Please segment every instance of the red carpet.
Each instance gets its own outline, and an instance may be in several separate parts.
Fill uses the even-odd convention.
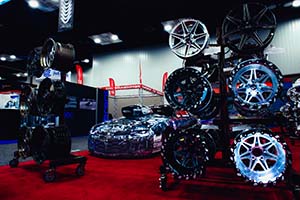
[[[84,200],[95,199],[116,200],[120,199],[137,200],[146,200],[167,199],[172,200],[187,199],[208,200],[206,199],[231,200],[248,200],[252,199],[259,200],[288,200],[292,199],[292,193],[286,189],[284,184],[271,188],[254,187],[247,184],[234,174],[234,170],[230,168],[212,167],[208,167],[206,178],[190,181],[182,181],[177,185],[175,185],[173,179],[169,177],[169,184],[175,186],[170,191],[164,192],[159,189],[159,167],[162,159],[158,156],[152,158],[132,160],[119,160],[98,158],[88,155],[88,152],[81,152],[80,155],[87,155],[88,159],[86,167],[86,174],[82,177],[76,177],[75,172],[76,164],[57,168],[57,178],[55,182],[51,183],[45,183],[42,178],[42,172],[48,168],[46,164],[39,166],[32,161],[30,162],[20,163],[18,168],[11,168],[7,166],[0,167],[0,200],[7,200],[5,199],[13,200],[17,199],[32,200],[38,199],[39,200]],[[293,160],[297,162],[299,168],[299,158]],[[294,157],[300,157],[298,152]]]

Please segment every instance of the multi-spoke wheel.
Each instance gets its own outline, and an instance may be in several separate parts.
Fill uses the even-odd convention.
[[[265,60],[255,59],[250,59],[252,60],[247,60],[241,63],[236,67],[232,70],[231,74],[229,87],[231,88],[234,95],[234,102],[237,107],[243,111],[257,112],[270,106],[270,104],[274,102],[282,87],[282,75],[279,69],[275,65],[270,62]]]
[[[40,64],[40,59],[41,49],[40,47],[38,48],[34,48],[36,49],[32,50],[28,56],[27,61],[27,70],[29,75],[32,76],[40,77],[43,74],[44,70],[42,66]]]
[[[300,102],[300,85],[296,85],[296,86],[289,88],[287,92],[287,95],[291,101],[296,102]]]
[[[270,9],[263,5],[255,3],[247,3],[249,4],[244,4],[240,7],[236,9],[230,11],[223,21],[222,30],[222,34],[224,42],[228,45],[229,48],[236,52],[240,52],[245,53],[261,51],[263,49],[270,43],[273,38],[276,26],[276,19],[274,15]]]
[[[190,58],[195,56],[204,50],[204,49],[207,45],[209,40],[209,35],[205,25],[201,22],[197,20],[191,19],[184,19],[174,26],[170,33],[169,40],[169,45],[171,49],[178,57],[183,58]]]
[[[52,38],[48,38],[45,42],[42,48],[40,58],[40,65],[44,68],[51,68],[59,70],[63,72],[68,72],[73,66],[73,62],[75,58],[75,53],[74,46],[70,44],[64,44],[57,42],[55,42]]]
[[[22,117],[26,117],[29,113],[31,110],[33,98],[33,94],[32,89],[30,86],[26,85],[24,86],[22,86],[20,97],[20,113]]]
[[[233,155],[233,159],[238,175],[243,177],[247,180],[252,181],[255,185],[260,184],[266,185],[269,184],[275,184],[277,180],[284,178],[284,174],[291,162],[290,152],[287,151],[287,147],[286,143],[282,142],[278,136],[273,136],[272,132],[266,129],[251,129],[243,132],[235,139],[233,149],[232,147]]]
[[[198,68],[190,67],[185,68],[180,68],[174,71],[168,78],[166,82],[165,91],[165,96],[167,100],[171,106],[177,109],[182,109],[186,110],[190,112],[195,112],[197,113],[206,108],[207,108],[212,98],[213,92],[211,85],[207,79],[202,76],[201,72],[196,69]]]
[[[52,110],[53,108],[54,98],[53,91],[54,93],[54,88],[52,84],[52,80],[49,78],[45,78],[40,84],[38,89],[37,100],[38,110],[40,115],[45,115],[49,114]]]
[[[195,126],[185,129],[177,130],[168,134],[168,135],[163,142],[161,155],[165,166],[167,166],[178,179],[184,178],[187,179],[191,178],[195,178],[199,176],[203,173],[206,163],[209,158],[208,149],[205,136],[197,133],[200,132],[200,126]]]

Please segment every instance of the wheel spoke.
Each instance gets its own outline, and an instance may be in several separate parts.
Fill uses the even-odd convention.
[[[267,151],[267,152],[264,153],[264,156],[266,160],[272,160],[277,161],[278,160],[278,156],[274,154]]]
[[[230,32],[223,35],[223,38],[227,38],[231,35],[236,34],[242,32],[238,29],[234,30]]]
[[[257,25],[256,28],[259,29],[275,29],[276,27],[276,25]]]
[[[257,92],[257,96],[256,94],[255,97],[258,101],[258,102],[262,103],[265,102],[265,99],[261,92]]]
[[[250,160],[251,159],[251,155],[249,151],[247,151],[243,153],[240,155],[240,158],[241,160],[248,159]]]
[[[268,9],[269,8],[265,7],[260,11],[259,12],[259,13],[253,17],[254,21],[256,21],[256,23],[258,23],[266,13],[268,10]]]
[[[264,92],[273,93],[273,88],[268,86],[265,86],[261,88],[261,91]]]
[[[251,99],[252,101],[253,96],[249,93],[247,93],[245,98],[244,101],[247,101],[245,102],[250,103]]]
[[[254,136],[254,142],[255,146],[261,146],[260,137],[261,136],[255,135]]]
[[[269,79],[269,75],[268,74],[264,74],[256,81],[259,83],[264,83]]]
[[[226,19],[230,21],[232,23],[238,26],[239,25],[243,22],[241,20],[236,18],[232,16],[226,16]]]
[[[254,170],[258,162],[258,160],[256,157],[254,161],[251,159],[252,162],[250,162],[249,167],[252,171]]]
[[[247,78],[242,75],[241,74],[239,81],[240,81],[244,84],[247,84],[249,81]]]
[[[189,162],[190,162],[190,159],[188,155],[190,153],[187,153],[187,154],[182,161],[182,165],[185,167],[187,167]]]
[[[244,141],[241,143],[242,147],[243,145],[245,149],[246,147],[247,151],[249,151],[249,150],[253,145],[254,147],[254,145]]]
[[[189,31],[185,23],[184,22],[183,20],[181,23],[181,24],[184,36],[186,36],[189,32]]]
[[[249,38],[249,36],[245,34],[243,34],[238,45],[238,49],[241,50],[244,46]]]
[[[257,80],[257,73],[255,67],[254,69],[250,69],[250,78],[248,79],[252,80],[250,81]]]
[[[202,49],[201,48],[197,43],[192,43],[191,46],[192,47],[198,50]]]
[[[181,40],[183,40],[183,36],[180,34],[175,33],[171,33],[170,35],[175,38]]]
[[[269,169],[269,167],[265,160],[257,160],[257,163],[260,164],[260,165],[263,169],[265,171]]]
[[[263,46],[264,44],[260,37],[258,35],[256,31],[254,31],[251,35],[251,36],[259,46]]]
[[[245,93],[247,88],[245,87],[240,87],[237,89],[237,93],[242,94],[244,94]]]
[[[184,55],[187,56],[190,48],[190,45],[188,43],[185,48],[185,52]]]
[[[171,48],[173,49],[177,49],[182,48],[185,44],[184,45],[183,41],[178,42],[176,45],[175,45]]]
[[[196,31],[198,27],[198,23],[199,23],[197,20],[190,31],[190,33],[195,34],[196,34]]]
[[[248,4],[243,4],[243,20],[249,22],[251,19],[250,13],[249,9]]]
[[[196,41],[202,38],[207,36],[207,33],[199,33],[201,34],[197,34],[192,38]]]

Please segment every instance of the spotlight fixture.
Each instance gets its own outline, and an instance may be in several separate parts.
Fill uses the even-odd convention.
[[[165,31],[169,33],[170,33],[170,32],[176,24],[177,24],[184,18],[179,18],[181,19],[170,20],[161,22],[161,23],[163,26]]]
[[[101,39],[99,38],[94,38],[94,40],[93,41],[98,44],[100,44],[101,43]]]
[[[10,59],[14,60],[15,58],[16,60],[16,56],[14,55],[10,55]]]
[[[164,29],[166,32],[170,32],[172,29],[172,25],[168,24],[166,24],[165,26],[164,24]]]
[[[2,5],[10,1],[11,0],[0,0],[0,5]],[[0,78],[0,80],[1,80],[1,79]]]
[[[111,34],[111,38],[114,42],[115,41],[119,39],[117,35],[113,34],[112,36]]]
[[[89,59],[86,59],[82,60],[82,62],[87,63],[89,63]]]
[[[32,8],[38,8],[39,6],[39,2],[36,0],[29,0],[28,3],[28,5]]]
[[[119,36],[110,32],[106,32],[108,33],[104,33],[96,35],[89,36],[89,38],[91,38],[96,44],[107,45],[115,43],[119,43],[123,41],[118,37]]]
[[[300,7],[300,0],[295,0],[292,2],[292,6],[295,7]]]
[[[0,57],[1,62],[2,61],[6,61],[6,57]]]

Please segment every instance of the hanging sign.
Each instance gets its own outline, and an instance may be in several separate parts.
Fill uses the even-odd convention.
[[[73,27],[74,9],[74,0],[60,0],[59,11],[58,28],[58,32],[62,32],[67,30],[71,30]]]

